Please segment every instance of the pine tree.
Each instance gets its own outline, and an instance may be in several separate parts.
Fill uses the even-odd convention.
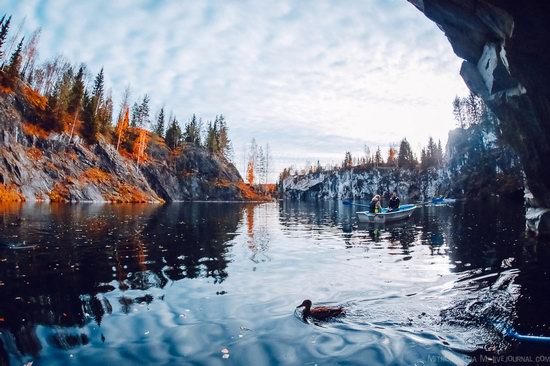
[[[213,125],[210,121],[207,126],[205,141],[205,145],[206,147],[211,153],[216,154],[220,152],[220,150],[218,138],[218,131],[217,122],[218,124],[217,118]]]
[[[92,92],[92,96],[96,98],[96,108],[100,107],[103,102],[104,94],[104,70],[102,67],[100,71],[97,75],[94,81],[94,84]]]
[[[132,106],[131,119],[130,125],[132,128],[136,128],[138,125],[140,118],[141,120],[140,113],[140,109],[137,103],[138,102],[134,102]]]
[[[150,100],[149,96],[146,93],[142,101],[142,102],[138,108],[139,112],[139,117],[137,126],[141,128],[146,128],[149,126],[150,122],[149,118],[150,112],[149,106]]]
[[[398,166],[403,168],[410,169],[415,168],[417,163],[409,143],[405,138],[401,141],[398,156]]]
[[[198,146],[202,145],[201,144],[200,122],[197,119],[196,115],[194,113],[190,122],[186,124],[185,129],[184,136],[185,142],[187,142]]]
[[[9,62],[7,70],[8,75],[13,78],[19,77],[19,72],[21,65],[22,61],[22,57],[21,54],[24,38],[24,36],[19,43],[16,49],[12,55]]]
[[[3,55],[3,53],[2,48],[7,37],[11,20],[11,15],[4,23],[5,15],[2,19],[0,30],[0,59],[2,59]]]
[[[437,167],[441,167],[443,164],[444,156],[442,147],[441,142],[439,139],[438,142],[436,150],[436,154],[435,158],[436,164]]]
[[[165,120],[164,107],[162,107],[159,112],[158,114],[157,121],[155,125],[154,130],[153,132],[160,137],[164,137],[165,124]]]
[[[173,150],[177,148],[181,143],[182,137],[182,133],[176,118],[174,117],[169,127],[166,131],[165,140],[166,144]]]
[[[454,100],[453,101],[453,113],[454,117],[457,122],[457,123],[460,128],[465,128],[465,118],[463,105],[462,100],[460,97],[456,96]]]
[[[425,148],[422,148],[421,153],[421,161],[420,159],[421,169],[424,170],[425,170],[429,168],[429,164],[427,155],[426,150]]]
[[[344,169],[351,168],[353,165],[353,160],[350,152],[346,152],[345,155],[345,157],[342,166]]]
[[[85,91],[83,99],[83,126],[82,135],[90,144],[97,143],[97,136],[99,129],[95,114],[96,106],[96,101],[94,97],[87,94],[89,93]]]
[[[376,167],[381,166],[384,164],[383,158],[381,152],[380,147],[378,147],[375,153],[374,159],[374,163]]]
[[[220,152],[227,160],[231,159],[232,151],[231,140],[230,142],[229,135],[227,125],[224,116],[220,115],[217,119],[218,123],[218,141]]]

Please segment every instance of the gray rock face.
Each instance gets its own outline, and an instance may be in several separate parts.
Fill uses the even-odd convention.
[[[523,188],[523,174],[517,156],[499,143],[492,124],[488,122],[465,129],[456,129],[450,132],[446,149],[444,166],[438,169],[432,168],[424,171],[382,167],[378,168],[355,167],[351,169],[330,171],[298,176],[290,176],[280,184],[284,198],[302,200],[337,199],[371,199],[374,194],[380,194],[388,197],[391,192],[396,190],[401,198],[407,201],[428,200],[435,196],[442,195],[458,198],[471,197],[511,196],[518,197]]]
[[[374,194],[381,194],[387,197],[394,189],[404,201],[416,201],[431,198],[443,191],[450,178],[445,170],[432,170],[424,172],[387,168],[377,168],[367,169],[355,168],[346,170],[316,173],[304,176],[290,176],[281,183],[285,198],[297,200],[349,199],[371,199]]]
[[[550,208],[550,170],[545,168],[550,162],[550,74],[547,69],[550,62],[548,20],[550,16],[550,2],[543,1],[487,0],[408,0],[441,28],[449,40],[455,53],[465,60],[460,71],[462,76],[469,88],[483,99],[500,121],[501,138],[509,144],[517,153],[521,161],[532,199],[526,201],[529,210]],[[549,235],[550,233],[536,228],[535,234]],[[534,229],[529,224],[527,229]]]
[[[128,202],[154,202],[184,200],[242,200],[243,196],[241,188],[242,180],[236,168],[224,158],[212,155],[204,149],[192,146],[185,146],[178,154],[174,154],[162,144],[150,144],[148,152],[150,159],[138,165],[134,160],[124,157],[109,143],[102,139],[96,145],[86,145],[77,136],[72,142],[67,134],[51,133],[45,136],[24,131],[24,122],[32,114],[32,110],[14,94],[0,94],[0,195],[7,189],[21,196],[27,201],[62,201],[66,202],[93,201]]]

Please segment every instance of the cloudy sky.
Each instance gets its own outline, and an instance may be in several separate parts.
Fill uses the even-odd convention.
[[[454,127],[451,105],[454,95],[466,95],[466,89],[458,74],[460,63],[440,30],[405,0],[249,0],[148,1],[142,0],[24,0],[4,0],[1,10],[13,15],[16,24],[24,19],[23,29],[26,34],[41,26],[40,56],[42,60],[61,54],[76,63],[85,62],[94,75],[103,66],[115,100],[119,99],[126,85],[130,83],[134,100],[149,93],[155,111],[163,105],[183,122],[195,113],[207,120],[222,112],[227,118],[235,150],[235,161],[238,168],[243,170],[243,150],[253,137],[262,145],[269,142],[274,162],[273,176],[285,166],[293,164],[301,168],[307,161],[324,163],[341,162],[346,151],[361,155],[365,143],[373,150],[379,145],[384,149],[406,137],[417,151],[432,136],[445,142],[448,131]]]

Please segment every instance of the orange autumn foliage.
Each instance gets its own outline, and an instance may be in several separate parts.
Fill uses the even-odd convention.
[[[135,157],[138,164],[142,161],[147,159],[146,158],[145,150],[149,141],[148,131],[144,130],[145,129],[138,128],[138,136],[135,143],[134,142],[133,150],[133,154]]]
[[[25,200],[24,196],[22,195],[15,185],[12,185],[0,184],[0,202],[24,202]]]
[[[23,132],[24,133],[29,136],[34,136],[45,139],[49,136],[49,132],[48,132],[39,126],[27,122],[23,122],[22,124],[22,128]]]
[[[121,142],[123,142],[123,138],[126,130],[127,130],[129,123],[129,109],[127,106],[125,109],[124,116],[118,120],[116,128],[117,141],[117,145],[116,148],[118,152]]]
[[[269,196],[261,195],[256,192],[251,186],[243,182],[239,182],[237,185],[241,192],[242,196],[245,200],[252,201],[270,201],[271,197]]]
[[[254,174],[254,163],[252,159],[248,162],[247,173],[247,180],[250,185],[252,185],[254,182],[255,175]]]
[[[42,111],[46,110],[48,100],[47,99],[47,98],[28,86],[24,85],[22,88],[23,95],[24,95],[27,102],[37,109],[41,110]]]

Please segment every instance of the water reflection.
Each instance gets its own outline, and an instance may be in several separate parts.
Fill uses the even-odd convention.
[[[100,355],[113,362],[133,358],[155,363],[185,362],[209,363],[221,360],[220,349],[231,349],[231,359],[240,364],[254,359],[258,364],[323,362],[333,363],[332,354],[346,355],[341,360],[360,364],[369,356],[373,364],[426,362],[427,355],[461,354],[457,349],[526,353],[535,352],[503,338],[497,324],[507,323],[521,333],[549,334],[550,316],[545,311],[549,306],[550,277],[546,268],[550,255],[549,247],[523,238],[523,208],[503,202],[420,208],[409,221],[379,226],[357,224],[354,208],[334,202],[282,202],[278,204],[246,204],[103,205],[99,204],[58,205],[0,205],[0,364],[22,363],[40,356],[45,364],[65,361],[74,353],[82,364],[97,363]],[[345,304],[349,310],[347,318],[316,328],[306,327],[292,316],[293,308],[307,296],[319,303]]]
[[[20,354],[37,356],[42,348],[40,339],[36,334],[36,325],[81,328],[92,319],[100,325],[103,317],[112,312],[112,304],[102,294],[113,291],[140,290],[165,287],[168,282],[188,278],[207,277],[221,283],[227,276],[227,263],[228,242],[234,237],[240,218],[240,206],[207,205],[116,205],[86,204],[78,205],[37,204],[33,205],[11,205],[2,209],[2,230],[0,238],[0,327],[12,334],[14,346]],[[47,339],[55,347],[69,348],[87,343],[85,335],[76,335],[59,331]],[[133,297],[122,295],[119,299],[123,312],[129,313],[133,303],[149,303],[154,300],[151,295]],[[3,344],[3,355],[10,341],[3,337]],[[5,356],[1,362],[8,363]]]

